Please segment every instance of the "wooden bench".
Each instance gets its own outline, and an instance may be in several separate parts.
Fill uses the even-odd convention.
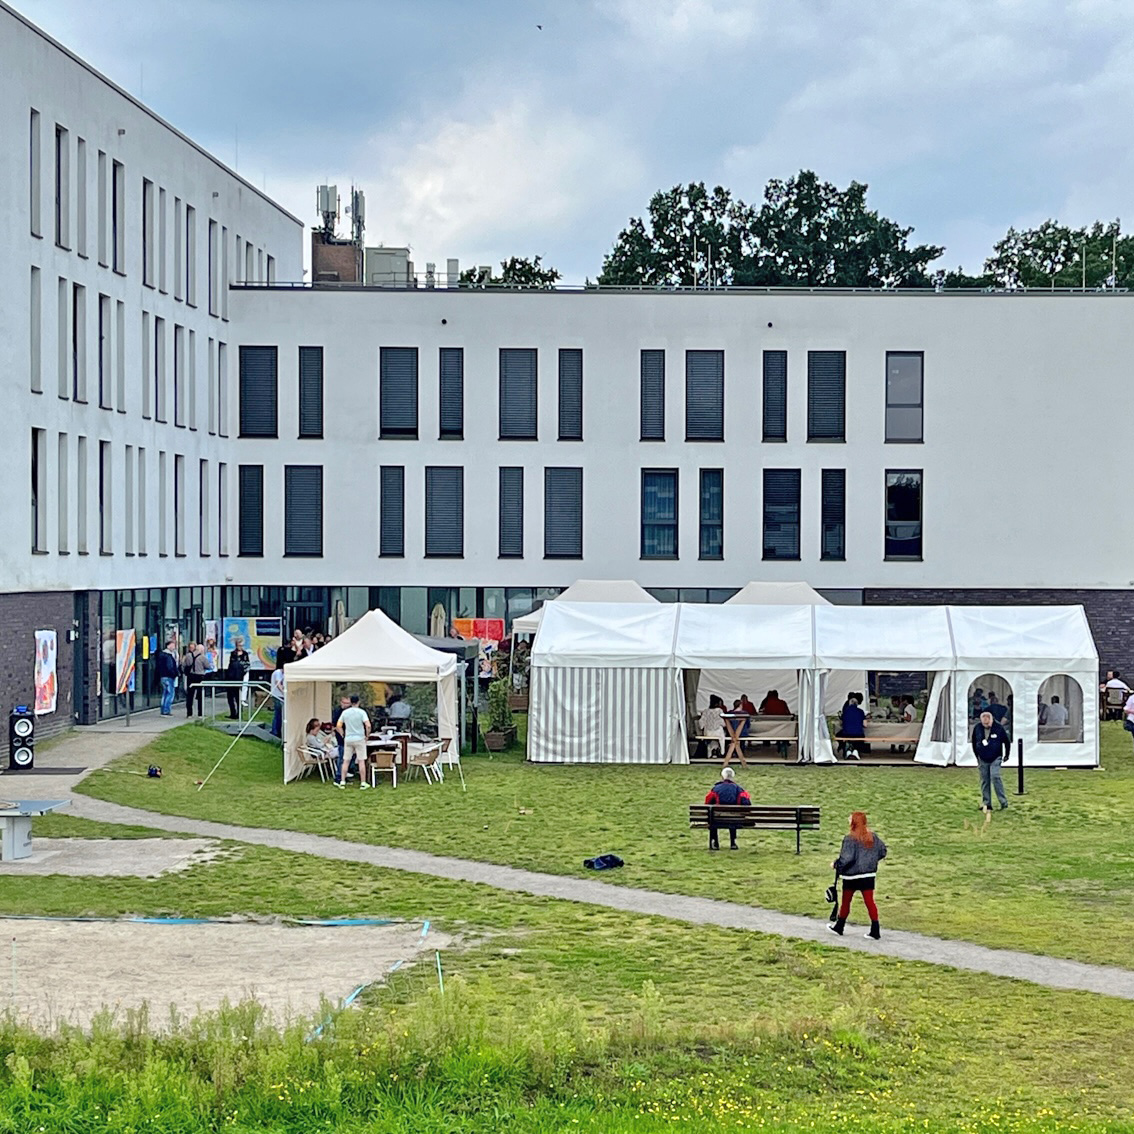
[[[809,805],[755,805],[692,804],[689,808],[689,823],[691,829],[705,829],[711,832],[720,827],[728,828],[770,830],[795,830],[797,846],[796,854],[800,853],[800,837],[803,830],[818,830],[820,825],[820,807]]]

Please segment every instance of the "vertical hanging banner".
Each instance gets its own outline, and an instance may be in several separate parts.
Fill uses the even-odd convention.
[[[34,686],[35,692],[34,712],[36,716],[55,713],[57,705],[57,635],[55,630],[36,630],[35,637]]]
[[[116,631],[116,687],[115,691],[118,695],[135,692],[135,671],[136,631],[132,629]]]

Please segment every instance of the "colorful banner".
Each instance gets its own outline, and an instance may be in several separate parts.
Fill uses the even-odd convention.
[[[458,618],[453,620],[453,625],[459,635],[465,639],[478,639],[483,642],[499,643],[504,637],[504,619],[462,619]]]
[[[34,712],[36,716],[55,713],[57,705],[57,635],[55,630],[36,630],[35,635],[35,644],[34,685],[35,693]]]
[[[116,695],[135,692],[136,631],[132,629],[116,631],[115,645]]]
[[[231,617],[222,620],[221,668],[226,669],[231,651],[239,639],[250,655],[252,669],[271,670],[275,668],[277,651],[282,644],[282,618]]]

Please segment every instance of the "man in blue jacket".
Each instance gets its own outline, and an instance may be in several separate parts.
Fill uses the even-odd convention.
[[[177,680],[180,672],[178,660],[175,651],[175,643],[171,640],[158,655],[156,661],[156,674],[159,679],[162,692],[161,703],[161,715],[171,715]]]
[[[1001,809],[1008,808],[1008,803],[1002,781],[1000,767],[1010,753],[1010,739],[1004,727],[993,718],[993,714],[986,709],[982,714],[972,733],[972,747],[979,766],[982,798],[982,810],[991,810],[991,792],[990,787],[994,787]]]

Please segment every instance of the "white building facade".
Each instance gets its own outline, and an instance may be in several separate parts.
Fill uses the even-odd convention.
[[[379,604],[409,629],[424,632],[437,605],[450,617],[518,617],[579,578],[633,578],[662,598],[721,602],[750,580],[805,580],[838,602],[1083,602],[1106,663],[1134,660],[1134,580],[1120,463],[1127,428],[1121,400],[1134,347],[1134,297],[1123,294],[501,291],[286,286],[302,281],[302,223],[1,3],[0,10],[0,374],[10,421],[3,461],[6,540],[0,552],[0,700],[28,700],[34,629],[58,630],[60,704],[47,729],[118,712],[106,650],[115,629],[132,627],[155,644],[173,624],[187,637],[223,615],[282,615],[288,625],[320,625],[340,601],[350,617]],[[136,705],[152,703],[157,687],[141,647]]]

